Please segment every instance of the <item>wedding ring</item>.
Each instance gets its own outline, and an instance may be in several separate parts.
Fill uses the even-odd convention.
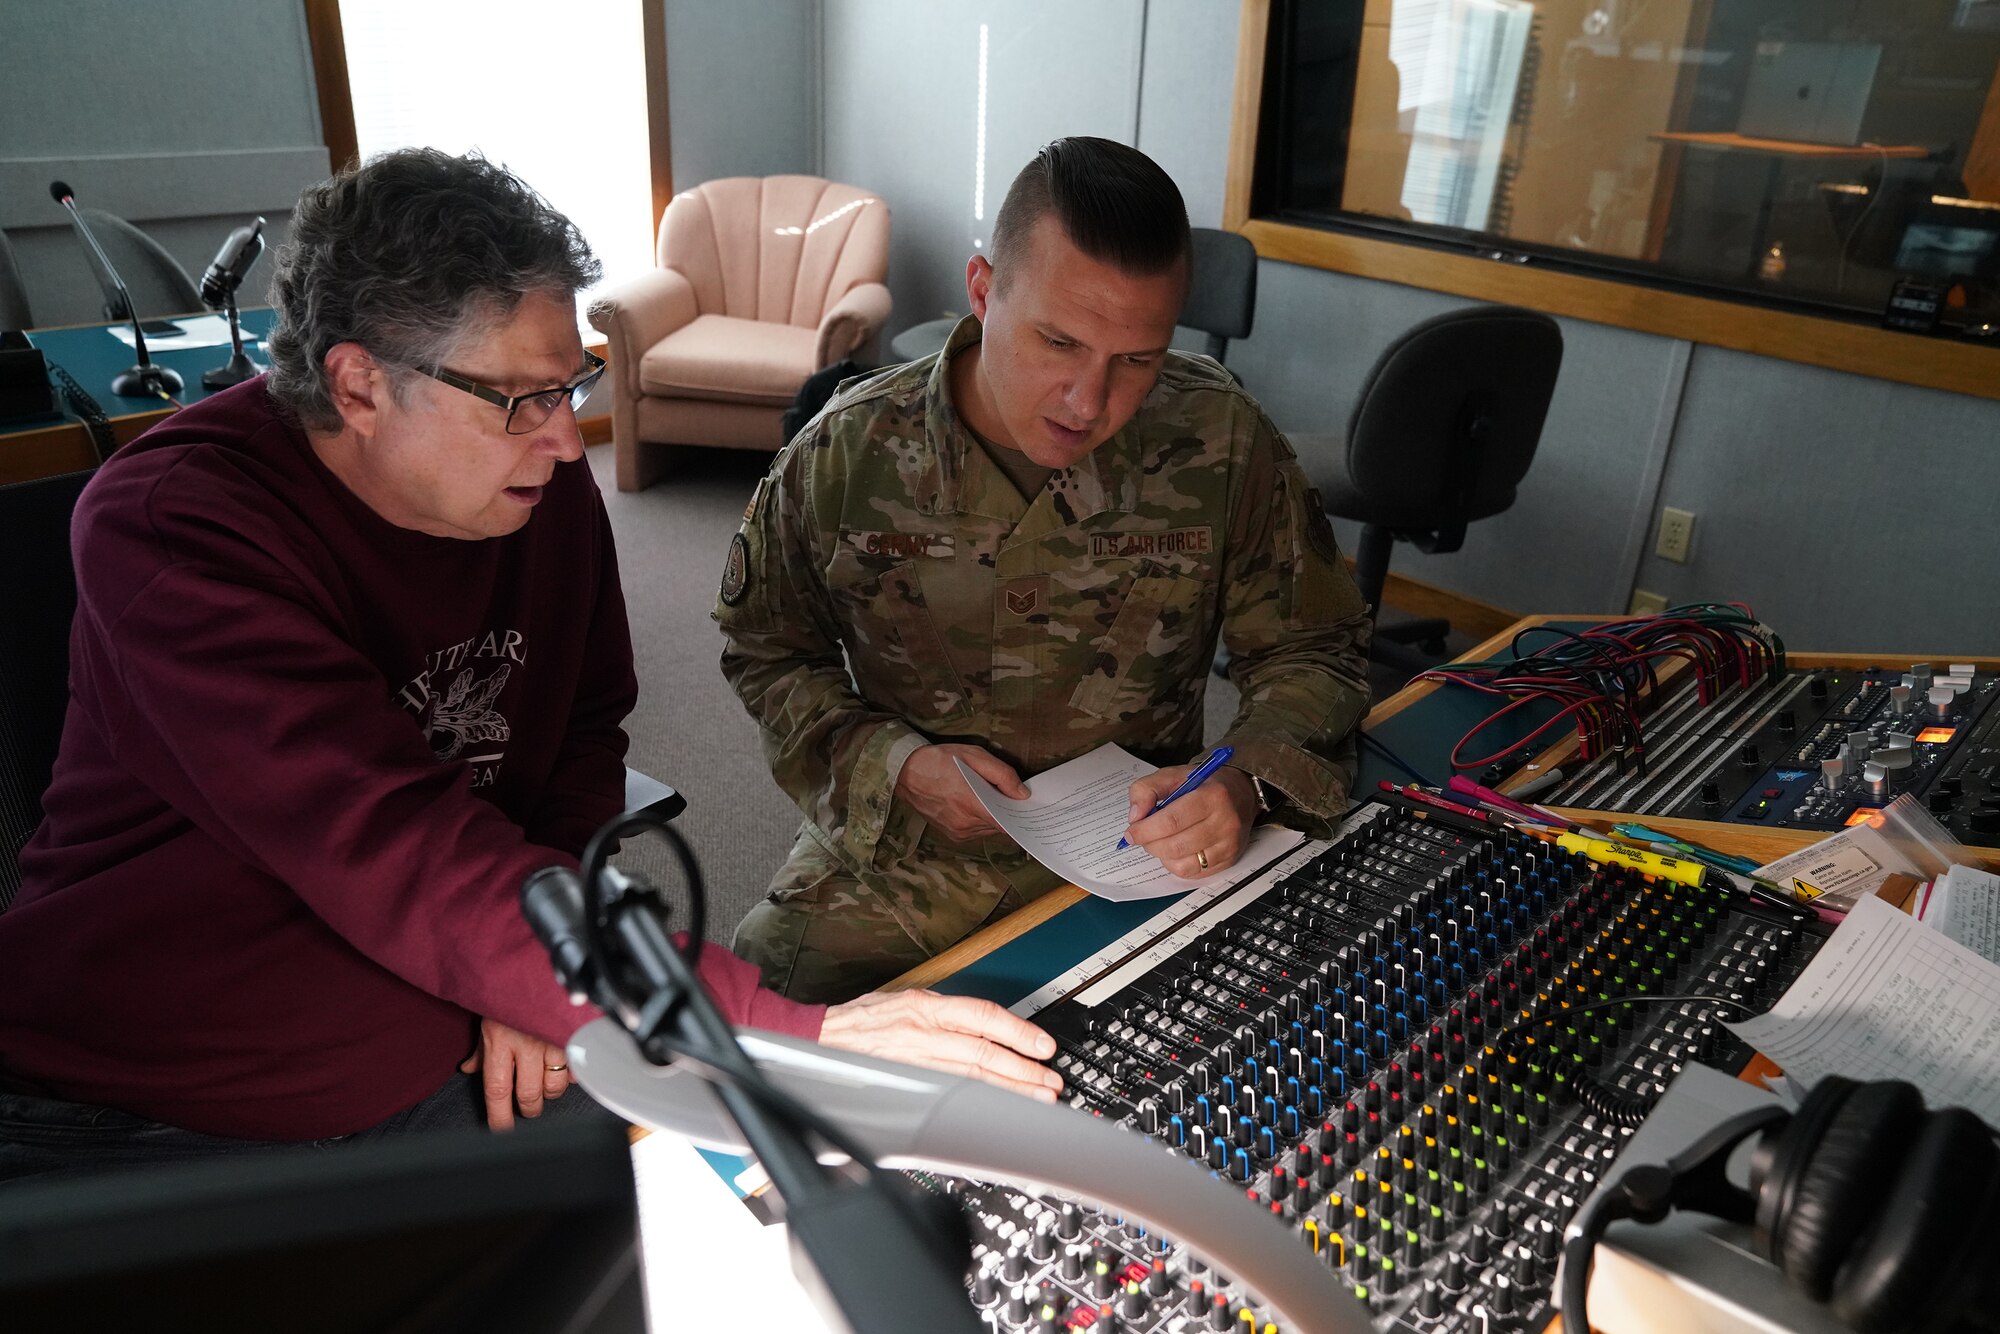
[[[567,1071],[570,1068],[565,1064],[555,1064],[553,1065],[546,1065],[546,1070],[551,1073]]]
[[[1209,869],[1209,862],[1205,852],[1206,851],[1198,850],[1197,855],[1197,860],[1199,867],[1203,870]]]

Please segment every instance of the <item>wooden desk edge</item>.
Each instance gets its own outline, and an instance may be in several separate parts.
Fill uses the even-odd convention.
[[[1053,889],[1001,921],[984,928],[890,982],[882,990],[890,991],[929,987],[1022,935],[1087,897],[1087,892],[1071,884]]]

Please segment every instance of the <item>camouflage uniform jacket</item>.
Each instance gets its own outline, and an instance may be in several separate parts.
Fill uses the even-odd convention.
[[[1185,762],[1202,746],[1205,691],[1219,630],[1243,703],[1223,743],[1236,747],[1232,763],[1261,779],[1283,816],[1315,826],[1343,808],[1354,768],[1351,734],[1367,709],[1365,609],[1289,446],[1249,396],[1210,359],[1173,353],[1131,423],[1027,502],[984,452],[949,403],[947,360],[981,336],[968,316],[940,354],[849,383],[779,456],[756,490],[730,550],[715,616],[727,636],[722,669],[760,728],[773,774],[829,848],[865,881],[888,889],[907,858],[965,860],[963,876],[1003,890],[996,860],[1025,857],[1006,839],[982,851],[946,841],[892,794],[904,760],[927,741],[980,743],[1028,777],[1110,741],[1161,765]]]

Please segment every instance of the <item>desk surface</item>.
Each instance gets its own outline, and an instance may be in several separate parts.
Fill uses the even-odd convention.
[[[228,344],[187,348],[155,345],[163,340],[147,339],[152,360],[179,373],[185,382],[176,406],[153,397],[128,397],[111,392],[112,378],[135,363],[135,352],[110,331],[124,325],[92,324],[27,331],[28,339],[53,363],[62,367],[98,402],[111,422],[114,441],[122,446],[180,407],[209,395],[200,382],[203,373],[225,364],[231,355]],[[91,468],[99,461],[84,426],[57,395],[63,415],[0,429],[0,485]],[[241,312],[246,351],[262,365],[261,340],[274,319],[269,308],[255,308]]]

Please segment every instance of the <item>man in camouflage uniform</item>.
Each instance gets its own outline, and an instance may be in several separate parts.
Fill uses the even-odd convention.
[[[1165,769],[1132,786],[1132,840],[1190,879],[1235,861],[1261,808],[1318,827],[1343,808],[1353,773],[1352,731],[1366,710],[1367,613],[1289,447],[1250,397],[1213,361],[1167,350],[1187,286],[1187,225],[1177,188],[1148,158],[1109,141],[1072,139],[1050,144],[1016,182],[996,222],[993,258],[968,263],[971,310],[941,354],[846,385],[759,482],[729,553],[716,613],[727,638],[722,668],[760,728],[774,776],[807,817],[767,899],[741,923],[734,946],[777,989],[800,999],[843,999],[892,978],[1060,883],[992,824],[951,762],[960,759],[1007,795],[1026,796],[1020,780],[1112,741]],[[1202,746],[1205,688],[1220,632],[1243,703],[1223,742],[1236,750],[1230,764],[1192,794],[1149,816]]]

